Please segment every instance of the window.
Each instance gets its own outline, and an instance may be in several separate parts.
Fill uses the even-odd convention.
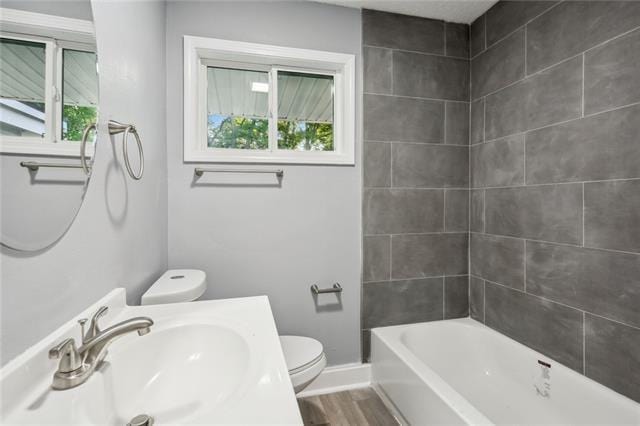
[[[185,36],[184,149],[184,160],[198,162],[236,162],[330,164],[354,164],[355,114],[355,87],[354,56],[351,55]]]
[[[93,26],[91,22],[7,9],[2,9],[1,23],[15,32],[1,32],[0,38],[0,152],[31,154],[77,156],[79,142],[85,128],[96,121],[98,100],[98,75],[95,48],[93,41]],[[87,155],[92,155],[93,147],[89,142],[86,151]]]

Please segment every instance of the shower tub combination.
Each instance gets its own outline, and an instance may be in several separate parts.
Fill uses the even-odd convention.
[[[379,328],[372,331],[372,380],[376,388],[394,407],[407,423],[415,425],[435,424],[565,424],[640,425],[640,404],[633,401],[519,343],[469,318]]]

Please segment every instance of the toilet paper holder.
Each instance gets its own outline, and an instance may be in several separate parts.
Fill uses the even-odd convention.
[[[331,293],[341,293],[343,290],[340,284],[335,282],[331,288],[324,288],[320,289],[317,284],[312,284],[311,289],[312,293],[316,294]]]

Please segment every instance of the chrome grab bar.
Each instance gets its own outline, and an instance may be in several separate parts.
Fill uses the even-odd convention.
[[[274,173],[278,178],[282,178],[285,172],[281,169],[229,169],[209,168],[211,169],[204,168],[200,168],[196,167],[194,170],[194,174],[199,177],[200,177],[205,173],[264,173],[269,174]]]
[[[335,283],[331,288],[326,288],[320,289],[317,284],[312,285],[311,288],[312,293],[316,294],[331,293],[341,293],[343,290],[340,284],[339,283]]]
[[[77,164],[55,163],[43,163],[35,161],[21,161],[19,166],[27,168],[31,171],[37,172],[40,167],[47,168],[49,167],[54,168],[83,168],[82,164]]]

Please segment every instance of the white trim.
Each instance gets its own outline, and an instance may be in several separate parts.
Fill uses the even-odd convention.
[[[355,105],[356,101],[355,84],[355,55],[217,39],[184,35],[184,101],[183,158],[185,162],[301,164],[332,164],[351,165],[355,164]],[[254,150],[206,149],[206,131],[203,121],[206,114],[206,77],[206,66],[211,60],[266,65],[271,68],[270,107],[270,149],[262,151]],[[281,68],[292,68],[307,71],[313,70],[334,75],[334,152],[313,151],[309,152],[277,150],[277,129],[274,122],[276,81],[273,70]]]
[[[79,158],[80,154],[79,152],[80,142],[65,141],[54,143],[42,139],[1,136],[0,139],[0,153],[34,155],[58,156],[77,157]],[[88,140],[86,148],[86,156],[89,157],[93,156],[94,148],[94,143]]]
[[[25,34],[42,36],[64,40],[88,43],[95,43],[94,26],[93,21],[70,18],[0,7],[0,25],[4,31],[15,32]]]
[[[324,370],[315,380],[302,391],[296,395],[299,398],[341,391],[366,387],[370,386],[371,382],[371,364],[353,363],[355,364],[346,364],[329,367]]]

